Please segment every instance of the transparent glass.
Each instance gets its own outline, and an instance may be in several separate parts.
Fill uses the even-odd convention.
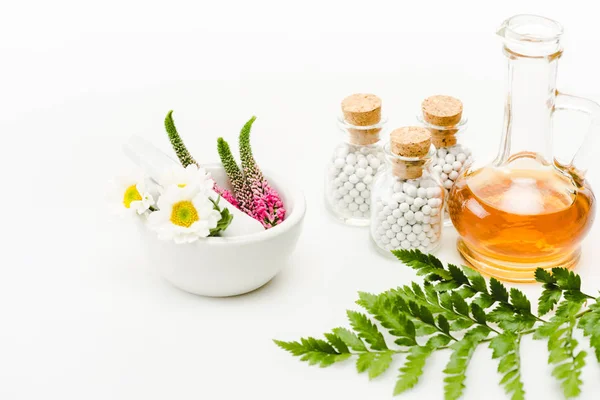
[[[357,126],[347,123],[341,116],[338,120],[338,126],[344,135],[341,143],[337,145],[326,167],[325,182],[325,200],[328,210],[339,220],[349,225],[358,226],[369,226],[371,211],[371,188],[376,174],[384,168],[385,159],[380,139],[386,120],[382,119],[378,124],[370,126]]]
[[[484,273],[506,281],[533,282],[536,267],[548,269],[554,267],[573,268],[579,260],[581,242],[589,231],[595,216],[595,197],[585,178],[585,173],[592,160],[591,153],[600,134],[600,106],[592,101],[563,94],[556,90],[556,77],[558,61],[562,54],[560,39],[562,28],[557,22],[538,16],[520,15],[506,20],[497,33],[503,38],[503,49],[508,61],[508,74],[503,135],[498,155],[492,163],[478,168],[477,161],[462,172],[450,193],[448,209],[453,223],[459,233],[458,250],[467,261]],[[590,116],[590,127],[582,146],[569,164],[562,164],[555,160],[552,153],[552,117],[557,110],[582,112]]]
[[[432,136],[432,142],[437,150],[432,162],[432,168],[441,181],[447,196],[459,175],[473,160],[472,151],[465,143],[464,134],[467,129],[467,120],[464,116],[459,123],[453,126],[440,126],[434,125],[426,121],[421,114],[416,117],[422,125],[429,130]],[[452,222],[449,216],[446,202],[446,212],[444,218],[444,226],[451,226]]]
[[[386,168],[376,179],[372,189],[372,203],[374,207],[371,219],[370,233],[373,241],[378,249],[391,256],[390,250],[401,249],[418,249],[424,252],[433,252],[440,246],[443,225],[445,192],[438,177],[431,168],[437,149],[432,145],[428,154],[421,158],[410,158],[397,156],[391,153],[389,143],[384,148],[386,156]]]

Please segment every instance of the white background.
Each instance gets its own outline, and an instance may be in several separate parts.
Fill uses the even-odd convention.
[[[191,2],[72,1],[4,2],[0,14],[0,165],[2,173],[0,278],[0,399],[219,399],[390,398],[400,362],[395,362],[385,376],[372,382],[356,374],[351,363],[322,370],[306,366],[274,346],[270,339],[293,340],[346,324],[344,310],[353,306],[357,290],[377,292],[408,282],[415,274],[397,262],[382,258],[371,249],[366,230],[347,228],[332,221],[323,209],[321,184],[324,163],[339,137],[334,124],[342,97],[355,92],[372,92],[381,96],[392,127],[412,124],[422,98],[443,92],[461,98],[470,121],[469,138],[479,157],[492,157],[497,147],[502,122],[504,62],[495,30],[504,19],[516,13],[537,13],[559,20],[566,27],[565,52],[559,71],[559,87],[566,91],[600,100],[600,30],[596,2],[508,1],[497,2],[371,1],[249,1]],[[290,265],[264,288],[245,296],[223,299],[202,298],[184,293],[164,283],[155,271],[140,263],[141,247],[132,224],[111,218],[103,202],[108,179],[129,166],[119,148],[130,134],[140,134],[168,151],[162,119],[173,108],[177,124],[198,161],[216,161],[215,137],[222,135],[234,142],[240,127],[253,114],[258,116],[253,135],[255,154],[262,167],[277,170],[305,190],[308,206],[304,231]],[[527,338],[523,344],[523,376],[529,399],[560,399],[560,392],[547,367],[545,345]],[[466,399],[504,398],[490,350],[481,347],[474,356],[468,373]],[[418,387],[404,396],[408,399],[440,399],[447,353],[432,358]],[[582,262],[578,269],[590,294],[600,287],[598,266],[600,227],[597,223],[585,243]],[[600,388],[599,365],[589,356],[582,399],[595,399]],[[461,262],[454,247],[455,233],[448,228],[440,256],[447,261]],[[580,131],[574,128],[560,136],[565,143],[576,144]],[[589,181],[600,189],[600,167],[591,168]],[[540,294],[539,286],[522,288],[533,298]]]

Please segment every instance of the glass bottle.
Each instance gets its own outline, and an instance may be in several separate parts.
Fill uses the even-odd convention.
[[[560,39],[562,28],[557,22],[538,16],[520,15],[506,20],[497,33],[503,38],[503,49],[508,61],[508,89],[505,106],[505,118],[502,139],[498,155],[492,163],[484,166],[477,165],[478,159],[460,175],[449,195],[449,214],[460,236],[457,245],[462,256],[476,268],[487,274],[507,281],[530,282],[534,280],[534,272],[537,267],[547,268],[558,267],[573,268],[579,259],[581,242],[591,227],[595,213],[595,197],[584,176],[592,159],[590,152],[600,133],[600,106],[591,101],[563,94],[556,90],[556,77],[558,61],[562,54]],[[552,117],[556,110],[572,110],[588,114],[591,118],[590,129],[582,146],[569,164],[563,164],[554,159],[552,152]]]
[[[343,135],[343,141],[337,145],[328,163],[325,180],[325,200],[328,210],[338,219],[349,225],[360,226],[369,226],[371,211],[371,187],[377,173],[384,168],[384,154],[380,140],[380,136],[386,121],[381,116],[381,101],[377,96],[369,94],[355,94],[346,98],[342,103],[343,117],[338,117],[338,126]]]
[[[427,129],[420,127],[404,127],[390,133],[390,142],[384,146],[386,157],[386,169],[376,178],[372,191],[372,202],[374,209],[372,214],[370,231],[372,240],[379,249],[387,252],[397,249],[418,249],[424,252],[433,252],[439,247],[442,233],[445,193],[439,179],[431,168],[436,149],[431,143],[431,137]]]
[[[463,106],[460,100],[450,96],[437,95],[425,99],[422,104],[422,113],[417,116],[418,121],[429,130],[432,136],[432,142],[437,151],[432,162],[434,171],[439,178],[447,195],[461,172],[473,159],[471,150],[465,142],[463,133],[467,130],[467,118],[463,116]],[[446,209],[444,220],[444,226],[451,226],[452,223]]]

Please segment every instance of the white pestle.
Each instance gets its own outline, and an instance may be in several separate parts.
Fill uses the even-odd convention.
[[[161,185],[160,179],[164,172],[180,165],[179,163],[146,140],[136,135],[130,137],[129,141],[123,146],[123,150],[127,157],[139,167],[157,184]],[[260,222],[241,211],[226,201],[225,199],[221,198],[220,204],[222,208],[225,203],[233,217],[232,223],[225,231],[221,232],[221,236],[226,237],[241,236],[256,233],[265,230]],[[219,195],[213,191],[215,199]]]

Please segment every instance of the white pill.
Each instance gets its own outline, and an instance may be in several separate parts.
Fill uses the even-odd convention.
[[[348,175],[347,175],[343,172],[341,172],[338,176],[339,179],[343,182],[349,181],[348,180]]]
[[[354,203],[350,203],[348,206],[348,209],[351,211],[357,211],[359,207],[358,204]]]
[[[360,196],[366,199],[369,199],[370,197],[370,191],[368,189],[364,189],[366,190],[361,191],[360,195],[362,195]]]
[[[349,191],[349,195],[354,198],[359,196],[359,191],[354,188]]]
[[[426,252],[427,250],[425,247],[421,246],[419,246],[418,249],[419,250],[422,252]]]
[[[421,209],[421,212],[426,216],[430,214],[431,208],[429,205],[425,204]]]
[[[427,190],[423,187],[419,187],[417,191],[417,196],[420,198],[425,198],[426,196]]]
[[[415,205],[417,204],[414,204],[410,206],[410,210],[414,212],[416,212],[421,208]]]
[[[346,159],[340,158],[336,158],[334,162],[334,166],[339,169],[343,168],[346,165],[345,160]]]
[[[386,251],[390,251],[394,249],[394,247],[390,244],[386,244],[388,245],[384,245],[386,246],[384,247]]]
[[[438,215],[439,211],[439,209],[437,208],[432,208],[431,213],[430,211],[430,216],[434,216]]]
[[[361,192],[366,189],[366,185],[362,182],[358,182],[355,186],[358,191]]]
[[[435,232],[432,231],[434,230],[431,230],[427,232],[427,237],[430,238],[434,237],[435,236]]]
[[[415,204],[414,203],[414,197],[408,196],[406,196],[405,199],[405,203],[409,205]]]
[[[351,175],[355,172],[355,168],[351,165],[346,165],[343,170],[344,172],[345,173],[350,176]]]
[[[447,189],[451,189],[453,185],[454,182],[450,179],[448,179],[448,180],[444,182],[444,187]]]
[[[381,242],[385,244],[389,244],[390,243],[390,239],[386,236],[382,236],[381,238]]]
[[[369,161],[369,165],[374,169],[377,169],[381,164],[380,160],[378,158],[374,158]]]
[[[391,197],[392,197],[393,200],[399,203],[403,203],[404,202],[406,197],[404,194],[405,193],[393,193]]]
[[[460,161],[456,161],[452,163],[452,169],[455,171],[460,171],[461,167],[462,169],[462,163]]]
[[[349,190],[344,186],[343,186],[337,189],[338,194],[339,192],[342,196],[348,194]]]
[[[425,247],[429,246],[430,245],[430,241],[429,238],[426,237],[421,240],[421,245]]]
[[[357,158],[355,154],[353,153],[351,153],[346,156],[346,162],[348,165],[352,165],[356,164],[357,160]]]
[[[437,152],[437,156],[440,158],[444,158],[446,156],[447,152],[447,150],[443,148],[442,149],[438,149]]]
[[[399,210],[403,212],[404,213],[410,210],[410,205],[406,202],[399,205]]]
[[[402,232],[406,234],[408,234],[412,232],[412,227],[409,225],[404,225],[402,228]]]
[[[349,204],[352,203],[353,203],[353,198],[349,195],[348,194],[344,196],[344,201]]]
[[[372,167],[369,166],[365,168],[365,171],[367,175],[374,175],[374,173],[372,172],[374,172]]]
[[[382,211],[385,216],[390,215],[392,214],[392,210],[387,206],[384,206],[383,211]]]
[[[398,202],[394,201],[395,200],[391,200],[388,202],[388,206],[393,210],[398,208],[399,206]]]
[[[381,227],[385,229],[385,230],[390,229],[390,224],[386,221],[385,220],[381,223]]]
[[[393,186],[394,193],[395,192],[401,192],[403,188],[402,183],[398,182],[395,182]]]
[[[392,231],[393,231],[397,233],[397,232],[401,232],[401,226],[396,223],[397,224],[392,225],[391,227]]]
[[[388,215],[386,219],[389,224],[391,225],[396,223],[397,219],[392,216],[394,215]]]
[[[398,217],[397,224],[402,227],[408,224],[408,222],[404,217],[400,217],[399,219]]]
[[[363,178],[363,182],[368,185],[373,181],[373,176],[369,175],[367,175]]]
[[[430,198],[427,203],[432,209],[438,206],[438,202],[437,204],[438,199],[436,198]]]
[[[424,215],[421,211],[417,211],[417,213],[416,211],[414,217],[416,221],[423,221]]]
[[[427,188],[427,196],[429,199],[433,198],[438,197],[441,195],[441,191],[439,187],[429,187],[431,188]]]
[[[398,232],[396,235],[396,239],[400,241],[402,241],[406,239],[406,234],[402,232]]]
[[[414,248],[418,248],[420,246],[420,242],[417,240],[411,242],[411,247]]]
[[[352,183],[348,182],[344,182],[343,187],[349,191],[353,189],[354,187],[354,185]]]
[[[424,232],[420,232],[417,236],[417,240],[421,241],[421,242],[427,238],[426,233]]]
[[[363,217],[363,213],[361,211],[357,210],[353,212],[353,216],[356,218],[361,218]]]
[[[446,163],[450,163],[451,165],[455,160],[455,156],[452,154],[447,154],[444,159]]]
[[[365,201],[365,199],[359,196],[357,196],[354,198],[354,202],[357,204],[362,205]]]
[[[343,209],[347,207],[348,206],[348,202],[347,204],[344,199],[342,199],[338,201],[338,208]]]
[[[442,182],[442,183],[446,181],[448,179],[448,175],[446,173],[442,173],[441,175],[440,173],[440,179]]]
[[[427,223],[427,224],[431,222],[431,217],[429,215],[425,215],[423,218],[423,222],[422,220],[423,223]]]
[[[416,240],[416,234],[411,232],[412,233],[407,234],[406,240],[407,240],[411,242],[412,242]]]
[[[442,168],[443,174],[449,174],[453,169],[451,164],[444,164]],[[440,175],[442,175],[441,173]]]
[[[355,171],[355,175],[359,178],[361,179],[365,177],[366,176],[366,172],[365,169],[361,168],[359,168]]]
[[[358,160],[357,164],[360,168],[364,169],[368,167],[369,163],[366,158],[362,157]]]
[[[336,155],[337,153],[337,157],[340,158],[344,159],[344,161],[349,152],[347,147],[343,146],[338,149]]]
[[[367,204],[360,204],[359,209],[360,211],[365,212],[369,211],[369,205]]]
[[[338,200],[342,198],[344,196],[336,190],[333,194],[333,198],[336,200]]]
[[[413,220],[408,221],[408,224],[411,225],[411,226],[416,224],[417,222],[417,221],[413,219]]]
[[[348,181],[354,184],[356,184],[358,181],[359,183],[359,178],[354,174],[352,174],[351,176],[350,174]]]
[[[399,208],[397,208],[392,211],[392,216],[393,214],[394,218],[398,218],[402,217],[403,213]]]
[[[458,179],[459,173],[456,171],[452,171],[449,175],[449,179],[453,180],[451,181],[456,181],[457,177]]]
[[[458,155],[457,153],[456,160],[459,162],[464,163],[466,161],[467,157],[468,156],[464,153],[459,153]]]
[[[412,232],[416,233],[414,234],[418,234],[422,233],[422,225],[420,224],[415,224],[412,228]]]
[[[408,221],[414,220],[414,212],[410,210],[404,213],[404,218]]]
[[[410,247],[410,242],[407,240],[403,240],[401,243],[402,248],[407,249],[411,248]]]
[[[366,199],[365,197],[365,204],[369,204],[370,206],[371,202],[371,199],[367,197]]]
[[[403,189],[405,193],[409,196],[414,198],[417,194],[417,189],[414,185],[406,183],[405,182]]]
[[[400,241],[395,238],[392,238],[390,241],[390,245],[394,248],[396,248],[400,246]]]
[[[390,237],[390,239],[395,237],[397,235],[390,229],[388,229],[385,234],[389,239]]]
[[[385,234],[386,230],[384,229],[380,226],[375,232],[376,232],[376,234],[380,236]]]
[[[426,202],[422,197],[417,197],[414,201],[414,205],[419,208],[423,206]],[[426,195],[422,196],[425,197],[426,197]],[[424,191],[426,190],[424,189],[423,189]]]

